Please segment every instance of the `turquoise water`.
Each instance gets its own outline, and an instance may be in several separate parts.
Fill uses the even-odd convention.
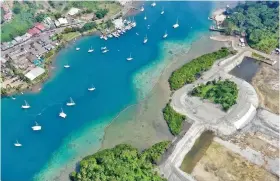
[[[117,39],[102,40],[97,37],[91,36],[82,38],[59,53],[55,64],[56,70],[53,77],[44,85],[39,93],[30,93],[16,96],[16,101],[6,98],[2,99],[2,158],[2,166],[1,171],[3,181],[29,181],[38,173],[43,176],[45,172],[55,171],[75,157],[84,155],[78,154],[88,154],[99,147],[105,126],[109,124],[111,119],[129,105],[137,103],[137,92],[135,83],[133,79],[138,72],[155,64],[162,54],[160,52],[162,41],[176,42],[182,40],[193,40],[194,34],[206,31],[210,23],[207,19],[213,5],[209,2],[157,2],[157,6],[153,8],[147,2],[145,6],[145,13],[149,19],[143,20],[144,12],[134,16],[138,26]],[[31,128],[36,120],[42,127],[41,132],[33,132]],[[28,111],[20,108],[25,99],[32,106]],[[71,96],[76,103],[75,107],[69,107],[65,105]],[[59,118],[58,114],[62,107],[67,115],[66,119]],[[111,50],[105,54],[100,53],[100,46],[106,46]],[[178,16],[180,26],[177,30],[171,26],[176,22]],[[87,88],[92,84],[97,88],[94,92],[88,92]],[[169,34],[167,40],[161,40],[166,28]],[[19,148],[12,144],[18,139],[23,146]],[[91,45],[96,51],[90,54],[86,52]],[[147,44],[143,45],[143,38],[147,34],[149,39]],[[127,62],[126,59],[132,51],[133,61]],[[66,70],[62,66],[67,62],[72,66]],[[160,16],[161,7],[164,6],[165,14]],[[81,47],[80,51],[75,51],[75,47]],[[142,81],[147,81],[144,76]]]

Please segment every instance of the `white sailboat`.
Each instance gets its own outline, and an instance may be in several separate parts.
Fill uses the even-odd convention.
[[[144,11],[144,7],[142,6],[140,10],[142,13]]]
[[[102,51],[102,53],[106,53],[110,50],[108,49],[106,49]]]
[[[163,34],[163,39],[167,38],[168,34],[167,35],[167,31],[166,29],[164,36]]]
[[[161,13],[162,16],[164,13],[164,8],[163,6]]]
[[[176,24],[173,25],[173,27],[174,29],[179,27],[178,21],[178,17],[176,23]]]
[[[157,6],[156,5],[155,1],[150,5],[153,7]]]
[[[91,47],[88,51],[88,53],[90,53],[94,51],[95,50]]]
[[[70,102],[67,102],[66,105],[69,106],[74,106],[75,104],[75,103],[71,97],[70,98]]]
[[[100,48],[102,49],[100,50],[104,50],[108,48],[105,46]]]
[[[70,68],[70,65],[68,63],[64,65],[64,68]]]
[[[148,40],[147,35],[146,36],[144,39],[143,43],[146,44]]]
[[[61,107],[61,112],[59,114],[60,117],[65,118],[66,118],[67,114],[63,112],[63,109]]]
[[[21,147],[23,145],[19,143],[17,139],[15,144],[14,142],[14,146],[17,147]]]
[[[132,55],[131,57],[131,52],[130,55],[127,59],[129,61],[133,60]]]
[[[78,47],[77,46],[76,51],[79,51],[81,49]]]
[[[32,126],[33,131],[37,131],[41,130],[41,126],[35,121],[35,126]]]
[[[28,104],[26,100],[25,101],[25,105],[20,106],[24,109],[29,109],[31,106]]]
[[[95,86],[94,88],[93,85],[89,88],[88,87],[88,91],[94,91],[95,90]]]

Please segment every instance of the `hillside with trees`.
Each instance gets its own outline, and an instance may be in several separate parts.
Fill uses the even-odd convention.
[[[224,22],[224,26],[226,27],[225,32],[227,34],[234,34],[234,33],[246,35],[247,42],[251,47],[264,52],[269,53],[278,46],[279,34],[279,1],[264,1],[252,2],[248,1],[244,3],[239,3],[236,7],[232,9],[228,9],[227,12],[229,16]]]
[[[170,144],[170,141],[165,141],[156,144],[141,153],[135,148],[130,145],[126,144],[122,144],[118,145],[111,149],[106,149],[84,158],[82,160],[79,164],[79,171],[71,173],[70,177],[72,181],[84,181],[88,180],[101,181],[132,181],[136,180],[147,181],[166,181],[166,179],[161,177],[158,173],[154,171],[154,163],[158,161],[163,153],[164,153]]]

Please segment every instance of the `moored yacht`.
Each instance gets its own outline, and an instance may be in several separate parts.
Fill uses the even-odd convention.
[[[95,90],[95,86],[94,88],[93,85],[87,89],[89,90],[87,91],[94,91]]]
[[[41,126],[35,121],[35,126],[32,126],[33,131],[37,131],[41,130]]]
[[[140,10],[142,13],[144,11],[144,7],[142,6]]]
[[[108,48],[105,46],[100,48],[102,49],[100,50],[104,50]]]
[[[164,8],[163,6],[161,13],[162,16],[164,13]]]
[[[70,65],[68,63],[64,65],[64,68],[70,68]]]
[[[66,105],[69,106],[74,106],[75,104],[75,103],[71,97],[70,98],[70,102],[67,102]]]
[[[27,102],[25,99],[24,103],[25,101],[25,105],[20,106],[24,109],[29,109],[31,107]]]
[[[130,55],[127,59],[129,61],[133,60],[132,55],[131,57],[131,52]]]
[[[88,51],[88,53],[90,53],[94,51],[95,50],[91,47]]]
[[[79,51],[81,49],[78,47],[77,46],[76,51]]]
[[[167,30],[166,30],[164,35],[163,36],[164,39],[167,38],[168,34],[167,35]]]
[[[67,114],[63,112],[63,109],[61,107],[61,112],[59,114],[60,117],[65,118],[66,118]]]
[[[178,18],[177,19],[176,24],[173,25],[173,27],[174,29],[179,27]]]
[[[136,23],[134,19],[134,16],[132,22],[131,20],[131,25],[132,27],[136,27]]]
[[[106,49],[102,51],[102,53],[106,53],[110,50],[108,49]]]
[[[146,44],[148,40],[147,35],[146,36],[144,39],[143,43]]]
[[[11,97],[12,100],[16,100],[16,98],[12,96]]]
[[[147,20],[147,17],[145,13],[144,20]]]
[[[150,5],[153,7],[157,6],[156,5],[155,1]]]
[[[23,145],[19,143],[17,139],[15,144],[14,142],[14,146],[17,147],[21,147]]]

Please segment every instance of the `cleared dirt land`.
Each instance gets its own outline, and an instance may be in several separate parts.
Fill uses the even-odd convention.
[[[209,181],[207,180],[216,181],[277,181],[278,177],[275,176],[264,169],[253,164],[252,164],[237,154],[234,153],[228,149],[218,143],[213,141],[209,147],[204,155],[196,165],[191,174],[195,177],[196,180],[201,181]]]
[[[261,106],[269,110],[274,113],[279,114],[279,70],[274,70],[271,66],[263,64],[260,69],[254,77],[252,81],[252,83],[259,97],[260,103]]]

